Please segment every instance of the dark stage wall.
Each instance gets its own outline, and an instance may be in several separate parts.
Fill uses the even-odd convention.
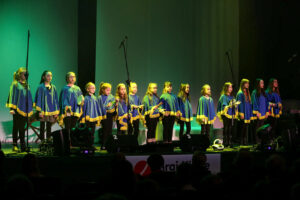
[[[223,82],[231,80],[231,76],[228,64],[225,55],[226,50],[232,50],[233,56],[234,71],[237,77],[238,71],[239,22],[238,0],[228,0],[224,1],[216,0],[163,0],[129,0],[125,1],[121,0],[98,0],[97,5],[97,34],[96,57],[96,83],[98,84],[102,81],[113,83],[113,94],[118,83],[123,82],[127,79],[126,75],[124,58],[122,49],[118,49],[120,43],[124,36],[128,35],[128,63],[131,80],[137,82],[139,89],[139,95],[143,97],[149,82],[157,82],[159,87],[158,93],[161,94],[164,81],[169,81],[173,82],[173,91],[177,95],[180,83],[190,83],[193,108],[195,112],[202,85],[206,83],[211,84],[213,96],[216,104]]]
[[[281,95],[283,99],[296,99],[300,100],[300,93],[298,91],[300,84],[298,80],[300,76],[300,59],[299,55],[300,51],[300,26],[299,22],[300,16],[300,1],[296,0],[241,0],[239,3],[239,68],[240,78],[247,77],[254,84],[255,78],[260,77],[266,80],[273,77],[278,78],[281,89]]]

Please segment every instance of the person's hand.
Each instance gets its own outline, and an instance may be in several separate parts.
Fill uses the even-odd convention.
[[[54,114],[54,118],[57,118],[58,117],[57,113],[55,116]]]
[[[107,105],[107,107],[111,107],[112,103],[110,101]]]
[[[71,116],[71,111],[72,110],[68,109],[66,111],[66,116],[69,116],[67,117]]]
[[[203,118],[201,120],[202,123],[207,124],[207,119]]]
[[[165,116],[169,116],[169,112],[165,112],[164,115]]]
[[[179,111],[178,113],[177,111],[176,116],[179,117],[180,115]]]
[[[39,116],[41,118],[45,117],[44,116],[40,111]]]
[[[81,105],[84,105],[84,101],[85,99],[83,95],[81,95],[82,100]]]
[[[14,110],[10,110],[10,114],[13,115],[15,114],[15,111]]]
[[[242,115],[240,115],[240,119],[242,119],[243,121],[244,117],[243,115]]]
[[[256,115],[258,119],[260,116],[260,114],[258,113]]]

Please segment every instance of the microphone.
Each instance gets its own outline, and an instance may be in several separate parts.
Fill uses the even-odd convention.
[[[230,49],[226,51],[225,54],[225,55],[229,55],[230,52],[231,54],[232,50]]]
[[[126,35],[123,40],[121,42],[119,46],[119,49],[122,47],[128,38]]]

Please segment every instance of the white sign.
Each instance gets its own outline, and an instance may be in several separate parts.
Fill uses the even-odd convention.
[[[180,155],[162,155],[164,159],[164,171],[173,172],[177,170],[178,165],[179,165],[184,162],[192,164],[192,154],[182,154]],[[216,174],[220,172],[221,168],[221,154],[206,154],[207,160],[208,169],[210,170],[212,174]],[[148,156],[150,155],[147,155],[143,156],[126,156],[126,158],[133,166],[135,169],[136,164],[142,161],[147,161]]]

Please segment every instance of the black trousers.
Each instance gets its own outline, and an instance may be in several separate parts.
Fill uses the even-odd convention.
[[[263,127],[265,120],[263,119],[261,120],[257,119],[259,120],[255,120],[254,124],[253,137],[253,143],[260,144],[261,142],[261,135],[260,137],[257,133],[257,131],[262,125]]]
[[[78,117],[73,116],[69,116],[64,118],[65,129],[66,129],[70,132],[71,129],[76,127],[76,122],[77,124]]]
[[[172,142],[173,127],[175,122],[175,117],[173,116],[164,116],[162,120],[163,126],[163,141],[166,142]]]
[[[88,139],[88,141],[87,142],[89,146],[93,146],[94,144],[94,135],[96,126],[96,122],[86,122],[86,128],[87,126],[90,130],[89,134],[90,133],[91,134],[87,137]]]
[[[109,137],[110,136],[112,135],[113,121],[113,119],[114,113],[107,113],[106,116],[107,118],[101,121],[102,127],[101,145],[102,147],[106,147],[107,142]]]
[[[269,116],[268,121],[270,124],[272,128],[270,134],[270,138],[273,139],[274,139],[274,138],[279,136],[279,131],[277,129],[279,118],[270,117]]]
[[[117,135],[125,135],[126,134],[126,130],[121,130],[121,126],[119,122],[119,120],[116,121],[117,125]]]
[[[179,137],[181,141],[183,135],[184,129],[184,123],[186,126],[186,134],[190,134],[191,132],[191,122],[187,122],[179,120],[178,119],[179,126],[180,124],[180,128]]]
[[[148,130],[147,131],[147,139],[154,139],[155,137],[156,129],[159,118],[150,118],[149,115],[146,115],[145,119],[146,121],[146,125]]]
[[[201,134],[205,135],[209,138],[207,139],[210,139],[210,132],[211,124],[201,124]]]
[[[138,119],[134,120],[133,121],[133,122],[129,124],[128,131],[129,135],[133,135],[132,134],[137,138],[138,138],[139,132],[139,124],[140,120]]]
[[[233,128],[232,119],[227,118],[226,116],[222,116],[223,124],[223,136],[224,146],[227,146],[232,145],[233,132]]]
[[[42,141],[45,139],[45,125],[46,127],[46,137],[48,140],[51,136],[51,128],[52,124],[53,123],[49,122],[40,121],[40,137]]]
[[[249,128],[250,124],[248,123],[241,122],[241,127],[240,125],[241,129],[240,140],[240,145],[248,145],[248,138]]]
[[[13,129],[12,133],[13,141],[13,145],[17,145],[18,137],[19,137],[21,146],[22,145],[25,145],[25,127],[27,120],[27,118],[21,115],[15,111],[15,114],[13,116]]]
[[[63,119],[65,126],[66,131],[67,129],[68,137],[71,144],[71,129],[76,127],[76,122],[77,124],[78,117],[72,116],[67,116],[69,117],[66,117]]]

